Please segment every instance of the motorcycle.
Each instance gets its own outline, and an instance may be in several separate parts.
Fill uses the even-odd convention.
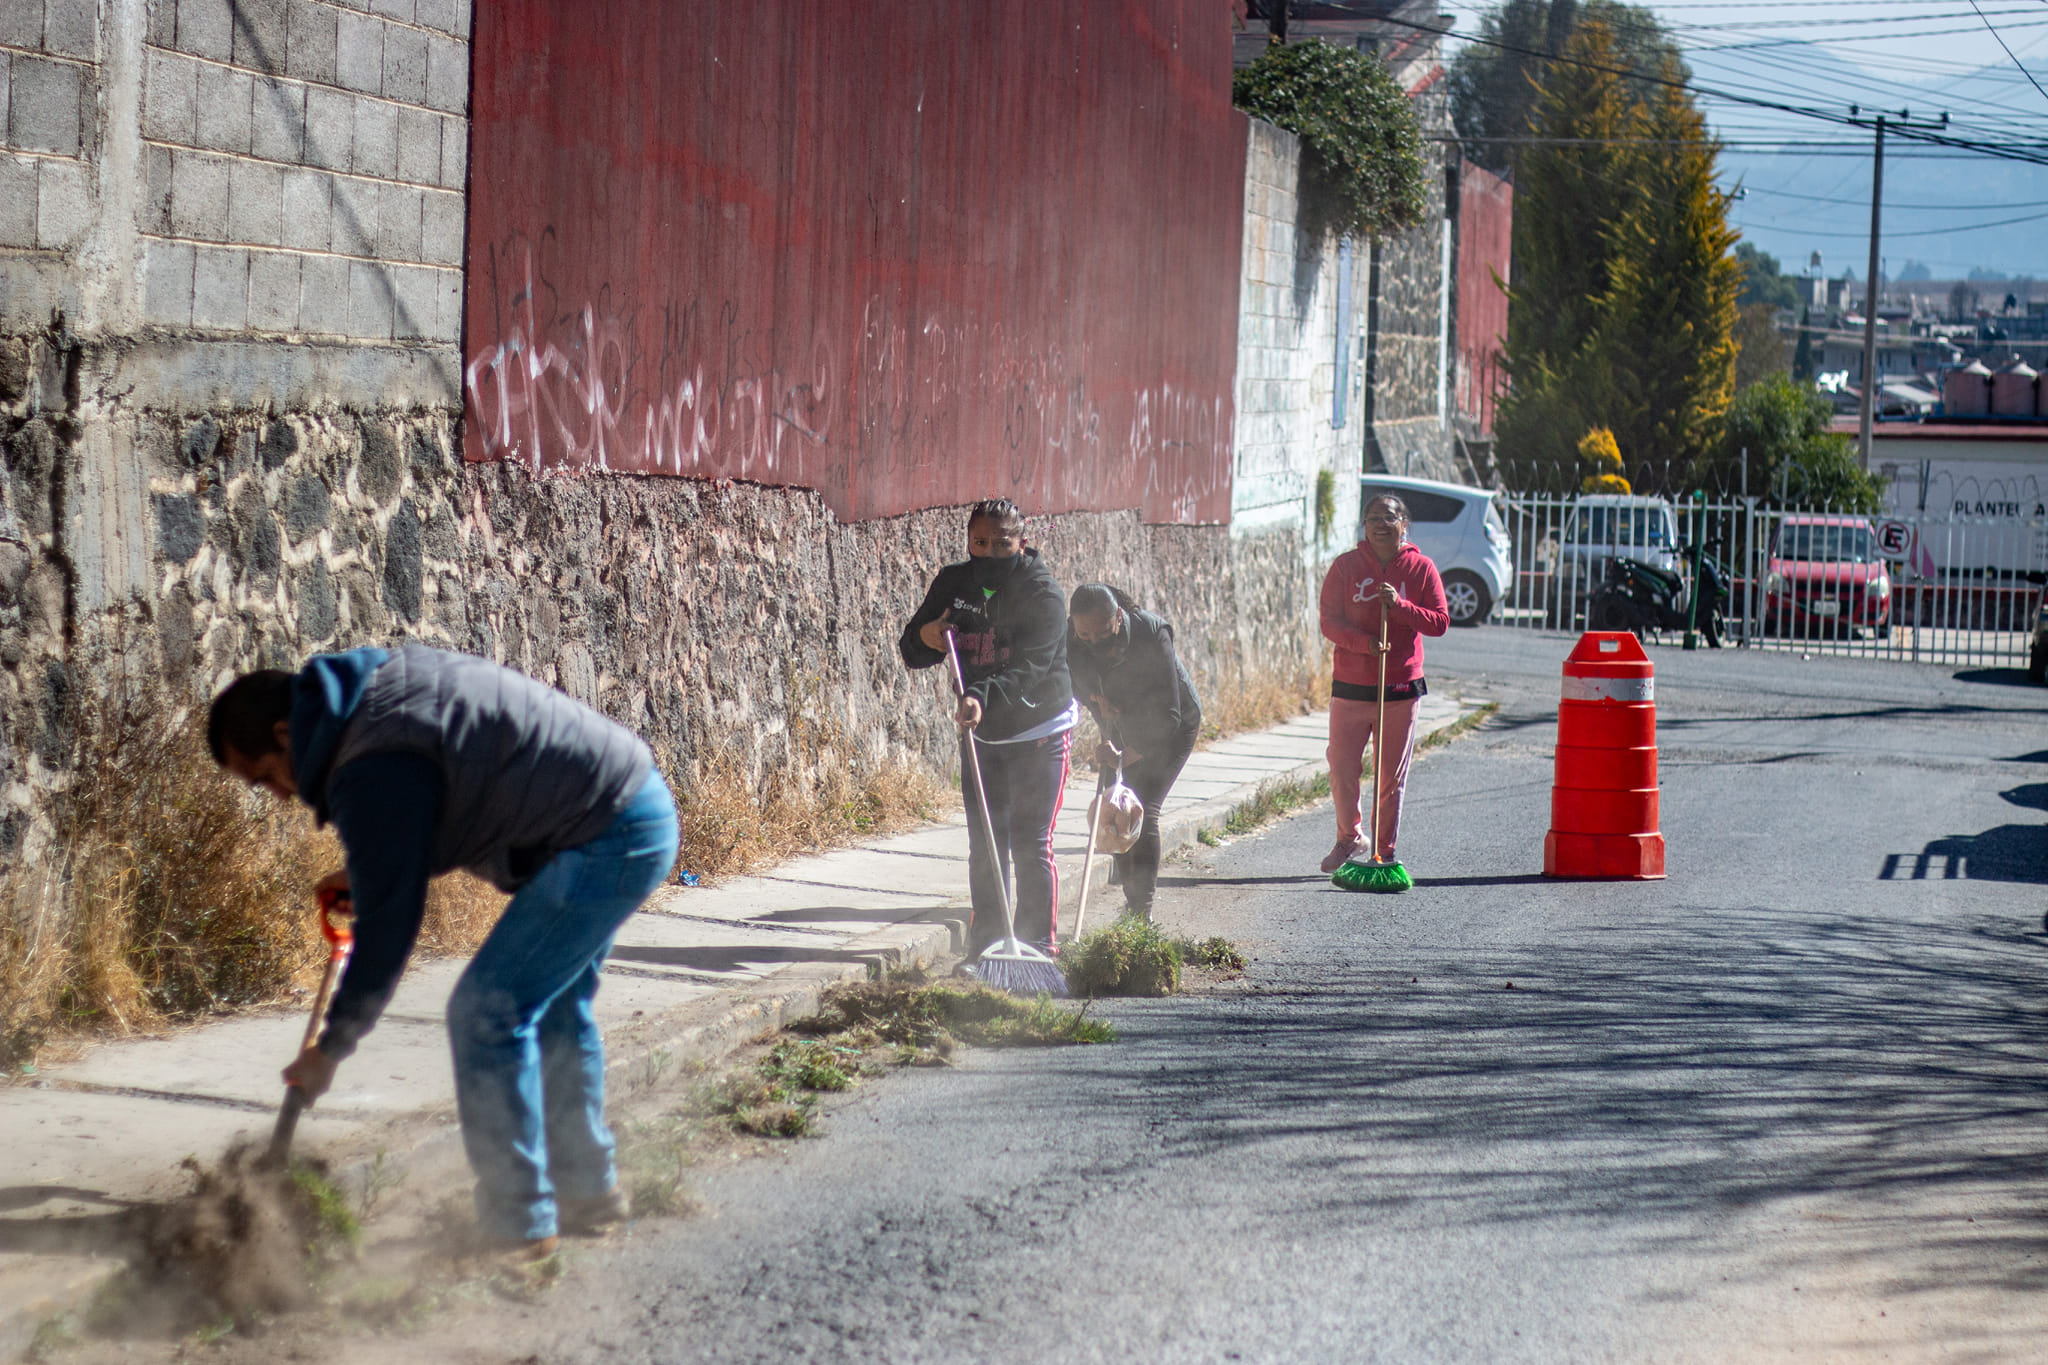
[[[1709,643],[1718,648],[1722,605],[1727,601],[1732,572],[1717,559],[1702,553],[1699,559],[1701,590],[1698,621],[1691,620],[1687,586],[1682,574],[1620,556],[1608,560],[1604,581],[1590,599],[1588,621],[1593,630],[1630,631],[1640,636],[1650,632],[1684,631],[1693,626],[1705,634]]]

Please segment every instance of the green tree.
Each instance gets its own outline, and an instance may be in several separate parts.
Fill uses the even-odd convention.
[[[1739,308],[1733,335],[1737,346],[1735,380],[1737,393],[1770,376],[1788,371],[1791,361],[1784,339],[1776,324],[1777,309],[1768,304],[1748,303]]]
[[[1744,306],[1764,304],[1774,308],[1790,309],[1800,305],[1797,286],[1792,279],[1783,275],[1778,259],[1745,241],[1736,246],[1736,258],[1743,272],[1739,303]]]
[[[1801,506],[1823,506],[1870,515],[1882,507],[1882,483],[1860,467],[1851,437],[1831,431],[1832,404],[1808,387],[1782,374],[1761,381],[1737,395],[1729,409],[1713,456],[1692,473],[1700,485],[1734,490],[1740,481],[1743,452],[1747,451],[1749,488],[1773,502]]]
[[[1801,384],[1808,384],[1813,380],[1815,372],[1812,341],[1813,326],[1810,308],[1802,308],[1800,326],[1792,364],[1792,377]]]
[[[1299,135],[1303,142],[1303,187],[1310,214],[1340,232],[1361,237],[1383,237],[1419,224],[1427,209],[1427,171],[1419,122],[1408,98],[1382,61],[1351,48],[1316,41],[1269,46],[1257,61],[1234,75],[1233,97],[1237,107]]]
[[[1610,236],[1614,252],[1611,288],[1598,341],[1614,380],[1605,397],[1625,457],[1639,467],[1682,471],[1709,452],[1734,392],[1735,324],[1741,269],[1732,252],[1738,236],[1726,221],[1726,196],[1714,185],[1718,147],[1707,135],[1703,117],[1684,88],[1666,85],[1636,107],[1632,121],[1642,142],[1627,150],[1627,175],[1636,189]]]
[[[1497,423],[1502,452],[1533,486],[1568,489],[1576,484],[1576,436],[1594,426],[1610,427],[1639,492],[1656,489],[1708,455],[1733,392],[1735,298],[1741,281],[1724,196],[1713,184],[1718,149],[1686,90],[1672,83],[1650,87],[1613,75],[1615,45],[1602,21],[1581,24],[1566,51],[1575,61],[1542,87],[1535,128],[1547,141],[1528,148],[1518,177],[1513,246],[1515,267],[1504,356],[1512,381]]]
[[[1467,42],[1452,59],[1446,78],[1451,115],[1468,159],[1500,175],[1513,174],[1521,139],[1530,133],[1539,90],[1578,26],[1585,20],[1603,21],[1614,41],[1612,64],[1626,70],[1659,73],[1679,54],[1650,9],[1603,0],[1506,0],[1480,16],[1477,42]],[[1632,81],[1639,93],[1648,93],[1650,82]]]

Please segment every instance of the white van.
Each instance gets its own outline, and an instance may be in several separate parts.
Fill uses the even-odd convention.
[[[1490,490],[1430,480],[1371,474],[1361,477],[1360,513],[1375,494],[1390,493],[1402,498],[1410,514],[1409,540],[1436,565],[1443,581],[1451,622],[1455,626],[1473,626],[1489,618],[1513,581],[1510,538]]]
[[[1538,547],[1548,572],[1547,625],[1575,629],[1590,596],[1603,585],[1609,560],[1624,556],[1684,579],[1686,575],[1679,544],[1679,534],[1673,506],[1666,498],[1642,495],[1588,494],[1579,496],[1568,511],[1559,542]]]

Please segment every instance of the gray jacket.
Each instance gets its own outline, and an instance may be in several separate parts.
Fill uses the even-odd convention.
[[[651,752],[637,736],[583,704],[529,677],[484,659],[408,644],[370,671],[356,703],[342,720],[326,773],[337,772],[355,759],[380,753],[414,753],[437,764],[445,788],[432,846],[432,872],[465,868],[506,891],[515,890],[555,853],[585,843],[604,832],[645,782],[654,765]]]

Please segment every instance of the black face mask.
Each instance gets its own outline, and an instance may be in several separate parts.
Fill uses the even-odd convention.
[[[975,587],[990,590],[1000,589],[1009,581],[1022,557],[1021,553],[1005,557],[983,556],[970,556],[970,580]]]

